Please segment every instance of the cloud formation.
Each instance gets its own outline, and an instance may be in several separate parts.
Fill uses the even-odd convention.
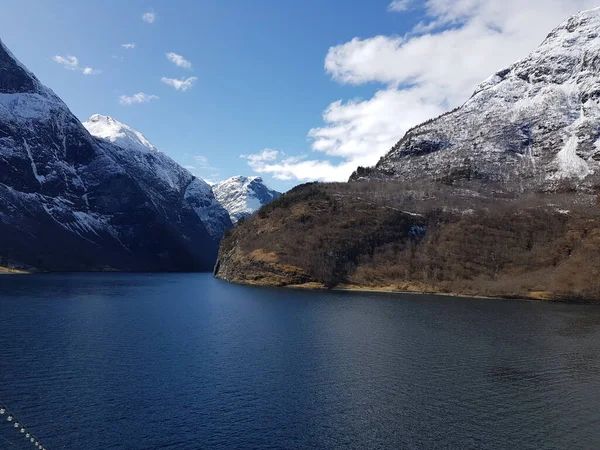
[[[178,67],[184,68],[186,69],[190,69],[193,67],[192,66],[191,62],[186,60],[183,56],[172,52],[168,52],[170,53],[166,53],[166,55],[167,59],[173,63]]]
[[[57,55],[53,57],[53,60],[59,64],[63,65],[66,69],[75,71],[79,71],[85,75],[96,75],[102,72],[87,66],[85,67],[81,67],[78,58],[74,56],[70,55],[64,56]]]
[[[147,93],[140,92],[130,96],[124,95],[119,96],[119,103],[122,105],[131,105],[136,104],[147,103],[153,100],[159,99],[159,97],[155,95],[145,94]]]
[[[193,77],[177,79],[163,77],[160,81],[171,86],[178,90],[185,92],[193,86],[197,80],[197,77]]]
[[[408,10],[411,7],[414,0],[394,0],[389,4],[388,9],[389,11],[400,12]]]
[[[137,46],[136,45],[135,43],[125,43],[127,44],[123,44],[120,46],[126,49],[133,49]]]
[[[474,91],[478,84],[497,71],[524,57],[538,46],[550,31],[576,12],[596,6],[596,0],[444,0],[428,0],[423,3],[403,1],[392,2],[388,9],[401,12],[409,8],[421,8],[425,19],[404,36],[376,36],[365,39],[357,38],[330,48],[325,58],[325,71],[337,83],[353,85],[378,82],[382,87],[372,98],[364,100],[337,101],[330,104],[322,115],[324,124],[309,131],[313,153],[311,158],[306,157],[293,159],[280,155],[276,160],[263,161],[246,158],[253,169],[260,173],[269,173],[280,179],[344,181],[358,165],[373,165],[398,141],[409,128],[465,102]],[[318,157],[321,152],[326,158]]]
[[[102,73],[98,70],[94,69],[90,67],[85,67],[84,69],[83,67],[82,73],[85,75],[96,75]]]
[[[153,24],[156,20],[156,13],[152,12],[147,12],[142,15],[142,20],[147,23],[149,24]]]
[[[273,161],[277,159],[282,153],[280,151],[266,148],[260,152],[255,154],[244,154],[240,155],[240,158],[247,159],[250,165],[258,165],[269,161]]]
[[[53,57],[54,61],[65,66],[65,68],[69,69],[74,70],[78,68],[79,64],[78,58],[74,56],[70,55],[64,56],[57,55]]]

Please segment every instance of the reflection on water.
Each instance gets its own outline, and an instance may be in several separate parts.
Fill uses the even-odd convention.
[[[0,399],[11,406],[50,448],[80,449],[319,448],[600,448],[600,307],[591,306],[441,297],[302,292],[233,286],[203,274],[135,275],[130,274],[0,276]],[[0,421],[0,448],[30,448]]]

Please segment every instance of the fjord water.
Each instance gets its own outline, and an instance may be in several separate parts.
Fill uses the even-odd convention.
[[[0,277],[0,397],[50,449],[99,449],[370,448],[598,448],[600,444],[600,307],[534,302],[425,296],[310,292],[242,287],[219,281],[206,274],[69,274]],[[4,420],[0,424],[0,449],[30,448]]]

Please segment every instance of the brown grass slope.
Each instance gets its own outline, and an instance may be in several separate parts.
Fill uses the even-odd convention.
[[[442,185],[406,185],[388,182],[357,182],[333,184],[310,184],[299,186],[265,207],[225,235],[214,275],[232,282],[265,285],[413,291],[595,302],[600,300],[600,215],[595,196],[571,193],[549,195],[540,193],[515,197],[490,192],[484,196],[470,190]]]

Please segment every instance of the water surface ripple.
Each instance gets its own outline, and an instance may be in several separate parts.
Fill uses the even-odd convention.
[[[529,449],[600,448],[600,307],[592,306],[409,295],[397,296],[370,294],[323,293],[241,287],[215,280],[208,274],[65,274],[0,277],[0,397],[51,449],[288,449],[292,448],[405,449]],[[0,449],[29,448],[4,421],[0,422]]]

